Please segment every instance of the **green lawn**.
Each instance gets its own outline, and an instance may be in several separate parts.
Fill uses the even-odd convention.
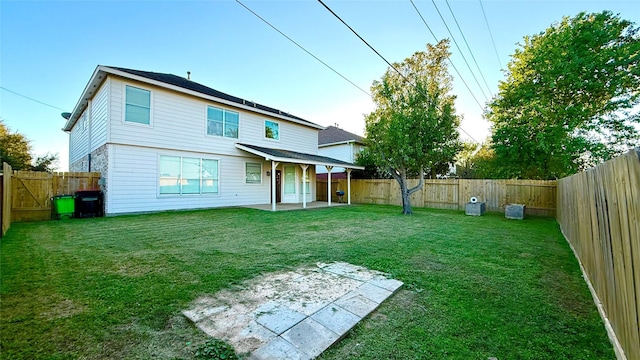
[[[248,209],[228,209],[15,224],[0,242],[1,260],[0,357],[10,359],[126,358],[133,359],[189,359],[206,338],[180,314],[198,296],[215,292],[262,273],[313,265],[317,262],[343,261],[386,272],[405,283],[404,287],[322,356],[326,359],[488,359],[615,359],[612,348],[577,264],[554,219],[530,218],[523,221],[505,220],[500,213],[471,218],[461,212],[414,209],[414,216],[401,216],[399,207],[365,205],[274,213]]]

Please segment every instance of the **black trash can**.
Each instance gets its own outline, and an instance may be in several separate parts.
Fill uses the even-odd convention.
[[[104,216],[104,196],[102,191],[98,189],[91,189],[89,190],[81,190],[76,192],[75,203],[75,214],[77,218],[100,217]]]

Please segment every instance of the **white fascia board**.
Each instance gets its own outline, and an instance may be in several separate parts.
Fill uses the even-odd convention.
[[[239,144],[235,144],[236,148],[253,154],[262,157],[267,161],[272,161],[288,163],[293,163],[313,165],[328,166],[347,168],[353,169],[364,170],[365,168],[361,166],[350,164],[323,162],[290,158],[286,158],[273,156],[260,151],[243,146]]]
[[[79,99],[72,112],[63,129],[62,130],[66,132],[70,131],[73,127],[77,121],[79,117],[81,112],[88,104],[88,100],[94,96],[97,89],[106,77],[105,70],[104,72],[105,66],[97,66],[89,81],[85,87],[80,98]]]

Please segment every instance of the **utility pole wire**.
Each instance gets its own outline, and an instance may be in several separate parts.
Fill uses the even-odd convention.
[[[453,11],[450,5],[448,0],[445,0],[445,1],[450,12],[460,33],[461,34],[469,52],[470,53],[473,60],[488,91],[491,96],[492,98],[493,96],[492,92],[481,69],[478,64],[476,59],[461,28]]]
[[[480,84],[469,64],[467,60],[454,37],[445,20],[434,0],[431,0],[435,8],[452,39],[456,47],[460,52],[460,56],[461,55],[471,74],[474,79],[479,87],[480,90],[486,101],[488,101],[488,98],[484,92],[481,85]]]
[[[491,29],[489,25],[483,5],[481,0],[479,0],[479,1],[488,31],[494,48],[497,59],[498,60],[500,69],[502,69],[502,62],[498,53],[498,52],[492,33]]]
[[[464,79],[459,71],[455,65],[449,57],[449,62],[456,72],[458,76],[482,111],[484,111],[483,107],[467,83]],[[437,42],[438,38],[429,26],[419,10],[416,6],[413,0],[410,0],[411,3],[419,16],[431,34]]]
[[[368,96],[371,97],[371,94],[363,89],[357,85],[355,83],[326,63],[309,51],[291,38],[285,34],[244,4],[239,0],[235,1],[242,6],[269,26],[291,42],[301,49],[328,68]]]
[[[0,89],[1,89],[14,94],[16,95],[24,98],[41,104],[47,106],[64,112],[65,110],[63,109],[49,104],[21,94],[1,86],[0,85]]]
[[[340,21],[353,33],[363,42],[375,53],[383,60],[397,73],[406,81],[417,90],[421,94],[428,99],[428,96],[419,89],[416,84],[412,82],[393,65],[376,50],[338,15],[331,9],[321,0],[317,0],[321,4],[332,14]],[[474,142],[479,143],[478,141],[474,139],[471,135],[459,126],[457,127],[474,141]]]

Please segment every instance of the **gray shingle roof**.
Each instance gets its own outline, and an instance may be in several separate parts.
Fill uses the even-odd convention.
[[[355,134],[349,132],[341,129],[335,126],[330,126],[325,129],[318,132],[318,145],[322,145],[329,144],[351,141],[362,144],[364,143],[364,138]]]
[[[268,112],[293,119],[302,122],[310,124],[317,127],[318,125],[301,118],[287,113],[280,110],[259,104],[237,97],[224,93],[180,76],[166,73],[161,73],[137,70],[117,67],[107,66],[107,67],[134,75],[143,77],[179,87],[200,93],[218,98],[239,104],[256,108]]]
[[[253,145],[242,143],[238,143],[237,145],[268,155],[275,158],[288,159],[295,161],[296,160],[300,161],[301,163],[316,164],[339,165],[343,167],[354,168],[362,168],[351,163],[329,157],[309,154],[288,150],[269,148]]]

